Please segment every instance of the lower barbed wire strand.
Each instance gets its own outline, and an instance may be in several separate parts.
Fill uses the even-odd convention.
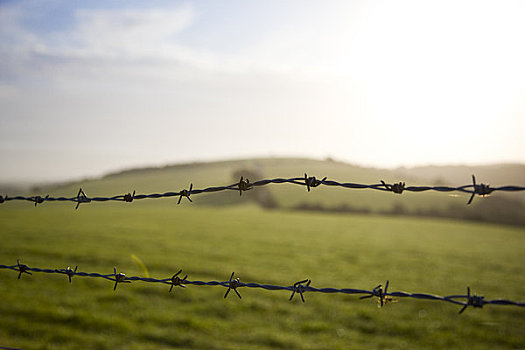
[[[516,302],[508,300],[500,299],[497,299],[493,300],[487,300],[483,301],[487,304],[502,305],[507,305],[516,306],[525,307],[525,302]]]
[[[341,293],[350,295],[355,294],[365,295],[364,298],[377,297],[381,302],[381,306],[385,302],[390,301],[392,297],[399,298],[410,298],[422,300],[426,300],[441,301],[463,306],[462,312],[468,306],[481,308],[485,304],[525,307],[525,302],[519,302],[503,299],[485,300],[482,296],[470,295],[470,288],[467,295],[460,294],[445,296],[440,296],[431,294],[402,292],[383,292],[380,285],[373,290],[346,288],[316,288],[308,285],[297,285],[305,281],[298,282],[292,286],[282,286],[249,282],[246,283],[238,281],[235,288],[242,288],[242,287],[262,289],[272,291],[288,291],[315,292],[329,294]],[[19,277],[22,273],[37,272],[51,274],[60,274],[68,276],[70,278],[74,276],[97,278],[102,278],[116,283],[129,283],[132,281],[140,281],[150,283],[159,283],[165,285],[219,286],[227,288],[232,288],[231,281],[209,281],[189,280],[185,279],[174,280],[175,276],[171,278],[160,279],[149,277],[127,276],[122,273],[117,274],[115,269],[114,273],[104,274],[83,272],[70,269],[55,269],[32,267],[19,263],[16,265],[0,265],[0,269],[9,269],[20,273]],[[456,299],[465,299],[466,301],[454,300]]]

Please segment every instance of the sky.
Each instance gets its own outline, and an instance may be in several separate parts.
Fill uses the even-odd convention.
[[[126,168],[208,160],[274,156],[327,157],[362,165],[386,168],[435,164],[477,164],[525,162],[525,1],[133,1],[0,1],[0,181],[55,181],[97,175]]]

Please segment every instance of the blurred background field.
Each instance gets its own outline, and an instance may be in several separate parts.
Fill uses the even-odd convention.
[[[370,289],[390,279],[390,291],[428,292],[442,295],[465,294],[467,285],[487,298],[523,299],[524,228],[520,227],[466,222],[451,220],[334,213],[280,211],[262,209],[244,196],[238,199],[242,205],[217,207],[197,205],[201,197],[194,196],[195,205],[186,201],[178,207],[173,199],[154,205],[146,203],[93,203],[74,210],[71,203],[46,203],[35,208],[29,203],[9,203],[0,210],[1,254],[3,264],[15,264],[17,259],[30,266],[61,268],[78,265],[80,271],[112,273],[114,267],[128,275],[145,276],[143,271],[130,256],[134,254],[143,261],[152,277],[165,278],[182,269],[190,280],[227,280],[232,271],[244,282],[288,285],[309,277],[314,287],[357,288]],[[44,349],[65,349],[79,346],[102,349],[193,348],[197,349],[280,348],[334,349],[389,348],[395,349],[445,348],[468,349],[519,348],[525,347],[524,309],[514,307],[487,306],[483,309],[468,309],[459,317],[459,307],[453,304],[405,299],[380,309],[372,298],[361,302],[356,296],[305,293],[305,305],[299,299],[289,302],[289,293],[241,288],[242,301],[232,293],[224,300],[224,287],[198,287],[176,288],[170,295],[168,286],[138,282],[119,285],[115,293],[111,281],[76,277],[70,285],[65,276],[34,273],[17,280],[15,271],[1,270],[0,275],[0,341],[2,346]],[[394,194],[381,193],[386,200]]]

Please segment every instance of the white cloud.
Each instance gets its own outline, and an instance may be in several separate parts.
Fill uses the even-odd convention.
[[[0,49],[4,59],[2,73],[22,79],[30,76],[44,77],[52,81],[73,76],[76,80],[81,76],[88,80],[91,75],[98,75],[119,77],[135,75],[140,78],[156,77],[160,74],[168,76],[174,72],[181,72],[184,68],[207,69],[214,68],[216,59],[212,53],[178,44],[178,35],[191,26],[194,16],[191,7],[185,6],[174,9],[146,9],[136,10],[130,9],[108,10],[78,10],[75,14],[75,21],[69,30],[52,33],[44,33],[32,32],[24,27],[21,23],[25,15],[21,9],[9,7],[2,11],[1,32],[2,43]]]
[[[58,79],[88,71],[90,76],[100,74],[104,76],[150,78],[169,77],[184,78],[188,76],[202,78],[211,74],[258,74],[283,75],[297,79],[325,79],[327,74],[334,75],[333,65],[326,61],[326,57],[334,56],[333,43],[318,48],[320,36],[325,34],[322,42],[327,43],[332,33],[326,29],[316,35],[314,27],[305,31],[285,25],[281,36],[268,28],[268,34],[264,35],[261,41],[251,43],[235,53],[215,52],[204,47],[197,47],[181,43],[180,35],[191,30],[196,16],[192,7],[188,5],[176,8],[121,9],[109,10],[85,9],[74,12],[75,20],[70,30],[44,34],[27,30],[21,23],[28,14],[19,8],[9,8],[2,14],[5,19],[1,28],[3,43],[0,47],[6,60],[3,71],[12,74],[45,76],[50,79]]]
[[[191,8],[187,6],[179,9],[158,9],[136,10],[127,9],[121,10],[80,10],[76,12],[77,23],[73,33],[72,38],[80,52],[90,55],[94,55],[102,57],[129,57],[133,58],[152,57],[175,59],[180,58],[182,50],[177,43],[177,35],[190,26],[194,16]]]

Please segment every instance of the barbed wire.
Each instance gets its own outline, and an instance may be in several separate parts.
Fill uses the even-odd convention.
[[[120,283],[129,283],[136,281],[165,284],[170,286],[169,293],[177,286],[183,287],[187,285],[200,286],[221,286],[227,288],[224,298],[233,290],[240,299],[241,295],[237,289],[242,287],[257,288],[271,291],[284,290],[292,292],[289,301],[298,293],[304,303],[304,293],[309,292],[355,294],[362,295],[360,299],[376,297],[380,307],[390,302],[397,301],[393,298],[409,298],[447,302],[462,306],[460,314],[469,306],[480,308],[487,304],[516,306],[525,307],[525,302],[519,302],[503,299],[486,300],[483,296],[470,293],[470,287],[467,287],[467,294],[443,296],[421,293],[395,292],[388,292],[389,280],[385,283],[385,288],[380,284],[371,290],[347,288],[317,288],[310,286],[311,280],[307,279],[296,282],[290,286],[282,286],[254,283],[244,283],[232,273],[228,281],[223,282],[215,281],[193,281],[187,280],[187,276],[180,278],[181,270],[171,277],[162,279],[137,277],[129,277],[122,273],[118,273],[115,267],[112,274],[77,272],[78,267],[62,269],[49,269],[26,266],[18,261],[16,265],[0,265],[0,269],[10,269],[18,272],[18,280],[24,274],[33,274],[30,272],[38,272],[52,274],[65,274],[71,284],[73,276],[100,278],[114,282],[114,291]],[[476,194],[482,197],[487,196],[496,191],[512,192],[524,191],[525,187],[510,185],[492,188],[487,184],[477,184],[474,174],[472,177],[472,184],[457,187],[443,186],[406,186],[405,182],[388,184],[381,180],[379,184],[342,183],[324,178],[320,180],[313,176],[309,177],[305,172],[304,177],[266,179],[251,183],[248,179],[240,178],[239,182],[226,186],[218,186],[201,189],[193,189],[193,182],[188,189],[183,189],[178,192],[172,192],[145,194],[130,193],[108,197],[88,197],[81,187],[76,197],[26,196],[0,196],[0,203],[15,200],[34,202],[35,206],[47,202],[61,202],[68,201],[76,203],[76,210],[82,203],[117,201],[131,202],[135,200],[179,197],[178,205],[184,197],[192,203],[191,195],[231,190],[239,191],[239,195],[256,187],[272,184],[287,183],[306,187],[308,192],[313,188],[321,186],[335,186],[350,189],[368,189],[391,192],[401,194],[405,191],[418,193],[426,191],[449,192],[459,192],[471,194],[466,205],[470,205]],[[464,299],[465,301],[455,300]]]
[[[5,269],[17,271],[19,280],[24,273],[32,276],[32,272],[37,272],[51,274],[62,274],[67,276],[70,284],[73,276],[100,278],[114,282],[114,292],[120,283],[130,283],[134,281],[139,281],[164,284],[170,286],[169,290],[170,294],[175,286],[184,288],[189,285],[198,286],[219,286],[227,288],[224,298],[233,290],[239,299],[243,299],[238,288],[257,288],[269,291],[291,291],[290,302],[297,293],[305,303],[304,292],[316,292],[330,294],[339,293],[353,295],[363,295],[358,299],[377,298],[378,307],[382,307],[389,303],[399,301],[393,298],[410,298],[424,300],[430,300],[446,302],[462,306],[458,314],[463,313],[468,307],[481,308],[486,304],[525,307],[525,302],[519,302],[503,299],[486,300],[483,296],[472,294],[469,286],[467,288],[467,294],[443,296],[423,293],[412,293],[400,291],[394,292],[388,292],[389,283],[387,279],[384,289],[381,283],[371,290],[348,288],[315,288],[310,285],[312,281],[308,279],[301,280],[289,286],[262,284],[251,282],[245,283],[234,277],[236,273],[232,272],[228,281],[192,281],[187,279],[188,275],[183,278],[178,277],[183,273],[181,269],[171,277],[160,279],[147,277],[127,276],[123,273],[117,273],[117,267],[113,268],[113,273],[106,274],[82,272],[78,271],[78,266],[73,269],[69,266],[64,269],[52,269],[33,267],[22,264],[18,260],[16,265],[0,265],[0,269]],[[455,299],[465,299],[463,301]]]
[[[471,195],[466,205],[470,205],[476,195],[483,197],[487,196],[496,191],[509,192],[525,191],[525,186],[508,185],[497,187],[490,187],[490,185],[482,183],[477,184],[474,174],[472,177],[472,184],[457,187],[443,186],[406,186],[406,182],[402,182],[387,184],[382,179],[380,184],[371,184],[345,183],[329,180],[325,177],[320,180],[314,176],[310,177],[305,173],[303,177],[266,179],[257,181],[250,183],[250,181],[241,177],[239,182],[226,186],[216,186],[199,189],[193,189],[193,183],[190,184],[189,190],[183,189],[178,192],[172,192],[145,194],[138,194],[134,191],[123,195],[118,195],[107,197],[88,197],[81,187],[79,190],[76,197],[52,197],[48,195],[44,197],[38,195],[32,196],[0,196],[0,203],[17,200],[33,202],[36,206],[45,202],[76,202],[76,209],[83,203],[117,201],[132,202],[135,200],[167,198],[179,196],[178,205],[184,197],[192,203],[191,195],[196,195],[204,193],[209,193],[232,190],[239,191],[239,195],[254,188],[271,184],[279,184],[286,183],[303,186],[306,186],[308,193],[313,188],[323,186],[341,187],[347,189],[367,189],[390,192],[397,194],[401,194],[405,191],[418,193],[426,191],[449,192],[459,192],[471,194]]]

